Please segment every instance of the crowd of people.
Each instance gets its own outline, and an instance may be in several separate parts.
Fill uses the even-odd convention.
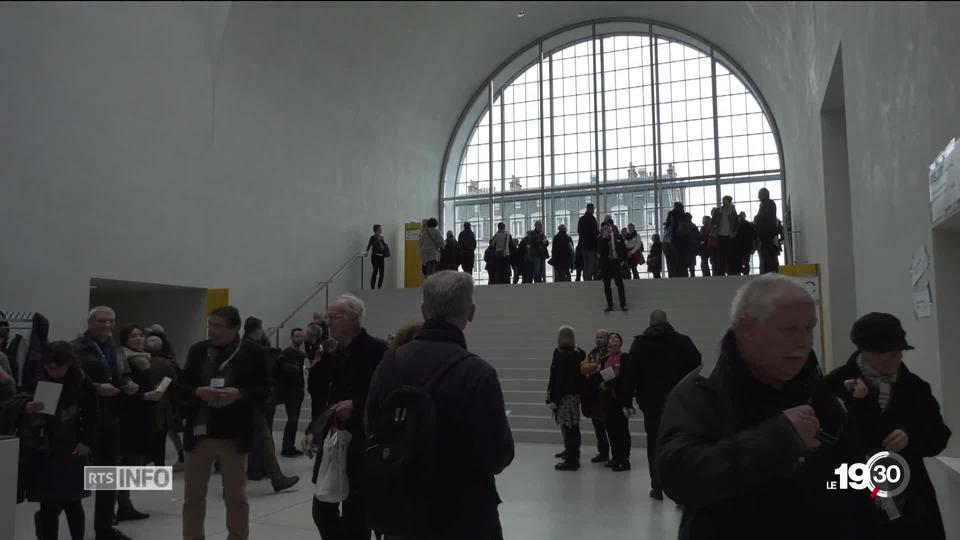
[[[366,307],[356,295],[340,295],[304,328],[292,330],[290,348],[271,348],[261,321],[228,306],[213,309],[207,319],[208,338],[192,345],[181,368],[161,327],[127,326],[114,338],[115,313],[108,306],[91,309],[84,334],[72,342],[39,343],[39,352],[17,370],[0,354],[0,431],[22,439],[18,499],[41,503],[34,520],[38,539],[56,539],[60,512],[65,512],[72,539],[84,537],[82,465],[163,463],[167,438],[175,439],[184,476],[183,539],[203,539],[208,482],[214,468],[221,472],[228,538],[250,538],[246,483],[268,474],[276,490],[287,489],[299,479],[280,474],[272,439],[272,407],[282,402],[289,414],[280,455],[296,457],[297,415],[307,389],[314,404],[301,448],[314,462],[313,519],[322,539],[369,539],[372,533],[392,539],[503,539],[495,477],[513,462],[514,446],[496,369],[469,350],[463,331],[477,317],[470,274],[443,270],[427,278],[422,289],[422,321],[404,326],[384,340],[370,335],[363,326]],[[869,313],[855,323],[850,334],[855,350],[847,363],[825,376],[812,349],[817,318],[815,304],[804,287],[774,273],[745,284],[736,294],[716,365],[710,376],[700,375],[701,354],[690,339],[675,330],[663,309],[652,312],[647,329],[635,336],[628,351],[620,333],[597,330],[591,352],[578,348],[572,327],[561,327],[552,359],[546,400],[560,428],[564,445],[556,470],[580,469],[581,418],[589,418],[596,433],[598,453],[590,461],[620,473],[631,470],[629,418],[642,410],[653,499],[673,498],[683,509],[679,538],[945,538],[935,492],[922,459],[942,452],[951,436],[928,384],[907,369],[902,352],[911,349],[899,320],[889,314]],[[880,450],[900,453],[912,472],[907,490],[890,498],[823,489],[841,463],[859,463]],[[136,510],[129,494],[100,490],[96,495],[94,518],[97,539],[128,538],[113,526],[119,521],[149,517]],[[57,404],[33,398],[39,380],[63,385]],[[0,333],[7,351],[8,334]]]
[[[646,271],[654,277],[695,277],[699,257],[701,276],[750,275],[753,255],[759,252],[759,270],[761,274],[777,272],[783,247],[783,227],[777,216],[777,207],[765,187],[758,193],[760,208],[752,222],[744,212],[737,213],[731,196],[723,197],[721,206],[713,209],[710,216],[704,216],[700,228],[694,224],[692,215],[684,210],[683,203],[677,202],[667,215],[662,231],[651,235],[651,244],[647,251],[634,223],[616,224],[609,214],[598,223],[593,203],[589,203],[577,224],[577,239],[576,245],[565,224],[560,224],[552,238],[548,237],[542,221],[537,221],[522,239],[516,238],[509,233],[505,223],[500,222],[483,253],[483,261],[489,284],[544,283],[547,279],[547,266],[552,267],[554,282],[603,280],[610,306],[610,280],[614,281],[622,292],[622,279],[640,279],[639,267],[646,264]],[[422,219],[418,240],[422,277],[427,277],[441,270],[461,270],[472,275],[476,261],[477,239],[471,222],[464,222],[458,236],[450,229],[443,236],[436,218]],[[375,225],[365,251],[370,254],[372,267],[370,289],[382,288],[385,257],[390,257],[390,250],[382,235],[382,225]],[[621,295],[621,308],[626,302]]]
[[[691,340],[673,329],[664,310],[653,311],[648,328],[635,337],[628,354],[622,350],[623,339],[616,332],[596,331],[594,349],[587,353],[577,348],[572,327],[561,326],[551,365],[546,399],[560,428],[564,446],[555,469],[568,472],[580,469],[580,418],[590,418],[596,433],[598,453],[591,461],[619,471],[629,471],[630,435],[626,424],[637,406],[643,413],[652,498],[662,500],[665,492],[684,510],[679,539],[730,538],[945,539],[945,533],[935,491],[922,459],[940,454],[951,437],[929,385],[911,372],[903,361],[903,352],[912,349],[899,320],[891,314],[870,313],[855,321],[850,336],[855,349],[845,364],[824,375],[812,347],[817,318],[814,301],[803,287],[780,275],[768,275],[741,287],[732,303],[730,328],[722,338],[720,355],[712,374],[700,375],[701,355]],[[842,464],[864,463],[880,451],[900,453],[910,470],[906,489],[886,497],[826,488]]]
[[[623,279],[640,279],[639,267],[646,265],[646,271],[656,279],[664,277],[695,277],[699,255],[701,276],[747,275],[751,273],[753,255],[759,252],[759,270],[761,274],[778,272],[783,238],[782,224],[777,217],[777,207],[765,187],[758,192],[760,207],[752,222],[743,211],[738,213],[730,196],[723,197],[721,206],[713,209],[710,216],[704,216],[699,228],[681,202],[676,202],[663,223],[662,236],[659,232],[651,235],[651,244],[647,251],[634,223],[618,225],[609,214],[598,222],[593,203],[588,203],[577,224],[577,240],[576,245],[564,224],[560,224],[552,238],[548,237],[542,221],[537,221],[522,239],[513,238],[502,221],[482,254],[489,284],[544,283],[547,279],[547,265],[553,268],[554,282],[602,280],[608,312],[614,308],[611,284],[616,284],[620,309],[627,310]],[[439,230],[436,217],[422,221],[419,240],[422,273],[425,278],[440,270],[462,270],[470,275],[474,271],[477,239],[470,222],[465,222],[458,236],[448,230],[445,239]],[[369,251],[378,241],[378,224],[368,246]],[[382,258],[374,261],[374,272],[379,268],[382,277]]]

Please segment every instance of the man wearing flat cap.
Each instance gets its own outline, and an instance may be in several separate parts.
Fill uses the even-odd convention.
[[[945,448],[951,435],[941,416],[939,406],[927,383],[909,371],[903,361],[903,351],[912,350],[900,322],[895,316],[884,313],[870,313],[855,321],[851,333],[851,339],[857,349],[846,364],[827,375],[827,381],[836,395],[841,396],[850,414],[846,430],[850,459],[863,463],[871,456],[882,451],[896,452],[905,458],[910,470],[910,479],[905,492],[892,498],[870,498],[866,496],[856,498],[858,505],[854,521],[857,525],[859,537],[875,539],[919,538],[937,540],[946,538],[934,488],[924,465],[923,458],[936,456]]]

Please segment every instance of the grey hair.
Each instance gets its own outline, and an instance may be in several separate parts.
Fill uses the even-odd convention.
[[[773,313],[779,301],[796,295],[809,298],[811,297],[804,287],[789,277],[774,273],[768,273],[744,285],[739,289],[734,297],[731,308],[731,328],[736,329],[742,317],[749,317],[762,322],[767,320]]]
[[[322,329],[319,324],[312,323],[308,325],[304,331],[307,334],[314,337],[318,337],[322,335]]]
[[[357,296],[347,293],[349,294],[343,294],[338,296],[335,301],[342,301],[347,309],[347,311],[354,315],[357,321],[362,321],[366,311],[364,302]]]
[[[569,325],[562,325],[558,331],[558,347],[565,347],[573,350],[576,346],[574,328]]]
[[[145,350],[149,352],[158,352],[162,350],[163,344],[162,340],[159,336],[153,335],[146,339],[145,344]]]
[[[423,313],[426,319],[445,319],[464,315],[473,303],[473,295],[474,283],[472,277],[468,273],[446,270],[431,275],[422,286]]]
[[[98,306],[91,309],[88,315],[88,321],[93,319],[96,314],[101,313],[108,313],[116,317],[115,311],[111,308],[107,306]]]

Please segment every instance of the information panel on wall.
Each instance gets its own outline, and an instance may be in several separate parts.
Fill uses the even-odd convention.
[[[954,138],[929,166],[929,189],[931,208],[931,223],[936,223],[960,210],[960,151],[955,147],[958,139]]]
[[[819,331],[814,333],[814,350],[817,354],[821,369],[826,372],[829,368],[825,354],[824,343],[823,306],[819,264],[794,264],[780,266],[779,273],[788,276],[804,287],[815,301],[817,309]]]

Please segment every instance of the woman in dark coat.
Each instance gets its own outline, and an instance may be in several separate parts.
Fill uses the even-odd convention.
[[[647,261],[647,268],[650,273],[652,273],[655,279],[661,279],[663,252],[663,246],[659,234],[654,234],[652,237],[651,247]]]
[[[580,415],[580,394],[583,389],[584,381],[580,371],[580,363],[587,357],[584,351],[576,347],[573,327],[563,325],[559,330],[557,347],[554,351],[550,369],[550,376],[547,389],[547,404],[551,407],[555,420],[561,428],[564,445],[563,461],[555,466],[555,470],[568,471],[579,469],[580,448],[582,440],[579,425]]]
[[[118,445],[122,466],[142,466],[146,464],[148,456],[153,455],[153,429],[156,412],[156,403],[161,397],[159,392],[147,392],[156,386],[151,384],[149,371],[151,354],[145,351],[146,332],[140,327],[135,325],[124,327],[119,333],[123,361],[129,366],[132,381],[140,387],[138,393],[125,397],[120,414],[120,427],[118,439]],[[129,490],[120,490],[117,495],[118,508],[115,521],[138,520],[148,518],[148,514],[138,511],[133,505]]]
[[[21,450],[18,489],[18,503],[24,499],[41,504],[34,518],[38,540],[56,540],[58,536],[59,513],[65,511],[72,540],[83,540],[86,517],[80,500],[90,494],[83,490],[83,472],[95,430],[97,405],[95,392],[91,383],[84,375],[69,344],[63,341],[50,343],[42,351],[40,361],[42,365],[39,380],[63,385],[58,403],[41,403],[24,394],[12,400],[18,410],[18,434],[21,439]]]
[[[458,258],[459,250],[459,246],[453,231],[448,231],[442,252],[439,267],[440,270],[457,270],[459,263]]]
[[[905,341],[905,333],[896,317],[883,313],[871,313],[862,317],[854,324],[851,337],[858,349],[845,365],[833,371],[826,379],[835,395],[842,396],[849,413],[845,436],[849,462],[866,463],[870,456],[884,450],[899,453],[910,466],[910,480],[905,492],[892,498],[856,497],[857,509],[853,521],[858,528],[858,537],[885,540],[913,538],[928,540],[946,539],[936,494],[922,458],[936,456],[945,448],[951,435],[941,416],[939,406],[928,384],[908,370],[902,362],[903,351],[914,349]]]
[[[601,407],[605,414],[604,422],[610,444],[612,457],[607,466],[618,472],[631,470],[630,460],[631,438],[629,431],[628,419],[624,413],[624,408],[630,404],[626,402],[629,393],[621,379],[622,367],[629,363],[629,355],[622,351],[623,341],[622,337],[617,332],[610,332],[608,340],[608,355],[600,371],[592,376],[594,384],[598,385],[601,391],[598,402],[597,407]],[[612,373],[612,377],[604,381],[604,373]]]
[[[572,239],[567,233],[566,225],[562,224],[558,227],[558,232],[553,238],[551,258],[549,262],[554,268],[554,282],[567,282],[571,281],[571,272],[575,265],[575,251]]]

